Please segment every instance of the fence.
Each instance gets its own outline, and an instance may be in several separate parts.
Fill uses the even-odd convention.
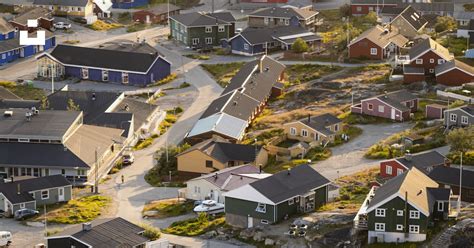
[[[437,90],[437,95],[443,97],[447,97],[456,99],[464,101],[469,103],[473,103],[474,102],[474,98],[473,98],[466,96],[450,92],[440,91],[442,90]]]

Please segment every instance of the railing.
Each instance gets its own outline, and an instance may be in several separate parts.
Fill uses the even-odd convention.
[[[407,55],[398,55],[396,56],[395,57],[395,64],[409,64],[410,62],[410,57]]]
[[[368,228],[367,215],[367,209],[369,204],[371,200],[375,194],[376,186],[373,186],[367,195],[365,199],[355,217],[353,221],[354,223],[353,229],[366,229]]]

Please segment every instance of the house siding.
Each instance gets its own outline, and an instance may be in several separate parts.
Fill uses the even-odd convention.
[[[371,41],[365,38],[349,46],[349,57],[352,58],[359,58],[363,59],[380,60],[384,58],[384,57],[382,48]],[[370,51],[372,47],[377,49],[377,54],[375,55],[371,55]]]
[[[259,54],[263,54],[265,51],[264,47],[263,49],[263,44],[259,44],[253,45],[248,42],[240,35],[230,41],[232,53],[237,54],[250,56]],[[247,44],[249,49],[245,49],[245,44]]]
[[[447,108],[440,108],[428,105],[426,107],[426,117],[430,119],[443,119],[444,117],[444,110]]]
[[[138,7],[143,6],[149,4],[149,0],[135,0],[127,1],[117,0],[113,0],[113,8],[124,9],[129,9]]]
[[[225,203],[226,222],[231,225],[242,226],[241,222],[233,219],[247,219],[249,216],[257,220],[267,220],[269,224],[274,223],[274,212],[275,206],[267,204],[266,207],[266,213],[261,213],[255,211],[258,205],[257,202],[248,201],[229,197],[225,198],[226,205]],[[254,221],[254,226],[260,223],[260,221]],[[231,216],[228,219],[228,213]]]
[[[63,202],[66,202],[72,199],[72,186],[67,186],[63,187],[60,187],[56,188],[48,189],[49,193],[49,198],[47,199],[42,200],[41,197],[41,190],[33,192],[35,201],[36,199],[37,206],[54,204],[60,202],[59,199],[59,188],[63,188],[64,190],[64,198]]]
[[[300,122],[296,122],[282,126],[284,127],[284,131],[288,138],[291,139],[297,140],[309,143],[314,142],[319,142],[319,143],[323,142],[325,143],[329,141],[330,142],[334,142],[335,137],[336,136],[332,135],[327,136],[307,126]],[[304,129],[308,131],[308,136],[306,137],[302,136],[300,132]],[[340,124],[335,124],[331,126],[327,126],[330,127],[332,131],[333,130],[335,125],[338,125],[338,130],[342,129],[341,128],[341,124],[339,123]],[[296,130],[296,135],[292,135],[291,132],[291,128],[295,128]],[[315,139],[316,135],[320,136],[319,137],[318,140]]]
[[[392,22],[392,26],[396,28],[400,34],[410,39],[413,38],[418,35],[417,29],[416,31],[402,16],[397,16]]]
[[[402,172],[406,171],[406,168],[395,160],[390,160],[388,161],[384,161],[380,163],[380,173],[381,177],[394,177],[398,175],[397,172],[399,168],[400,170],[401,168]],[[387,168],[389,165],[392,169],[391,173],[387,173]]]
[[[72,238],[67,237],[61,238],[56,238],[52,237],[54,238],[48,238],[47,241],[47,247],[50,248],[60,248],[69,247],[84,248],[88,248],[88,246]]]
[[[195,38],[199,39],[198,45],[208,45],[217,46],[221,45],[221,40],[228,39],[234,35],[233,26],[235,24],[229,25],[224,25],[224,31],[219,33],[218,29],[218,25],[212,25],[212,32],[208,33],[205,32],[205,26],[199,27],[187,27],[177,22],[171,18],[170,23],[171,23],[170,28],[171,37],[175,40],[184,45],[189,47],[193,46],[192,41]],[[206,44],[206,37],[212,38],[212,44]]]
[[[27,209],[31,209],[35,210],[39,205],[35,204],[34,200],[33,202],[29,202],[25,203],[25,207],[23,207]],[[13,204],[12,207],[12,212],[9,214],[14,214],[17,210],[21,209],[21,207],[19,203],[17,204]]]
[[[13,39],[15,35],[15,31],[11,31],[7,33],[0,33],[0,41],[4,40]]]
[[[437,65],[439,65],[438,60],[443,58],[441,57],[431,50],[417,58],[419,59],[423,59],[422,64],[416,64],[416,59],[410,62],[410,66],[420,68],[420,67],[425,69],[425,74],[428,75],[434,75],[434,70]],[[434,59],[433,63],[430,62],[431,59]],[[431,70],[432,72],[429,71]]]
[[[470,116],[465,112],[459,109],[454,109],[456,110],[450,110],[445,112],[444,121],[445,125],[450,126],[463,127],[472,125],[474,122],[474,117]],[[462,116],[466,116],[468,119],[468,124],[465,124],[461,123]],[[456,121],[451,121],[450,117],[452,113],[453,114],[457,116],[456,119]]]
[[[362,101],[362,113],[365,114],[384,118],[391,119],[391,115],[392,107],[383,102],[378,99],[368,99],[370,100],[366,100]],[[403,116],[401,111],[396,109],[395,110],[395,119],[393,120],[401,121]],[[379,112],[379,106],[384,106],[384,108],[383,112]],[[372,110],[368,109],[369,104],[372,104]]]
[[[420,82],[425,81],[425,75],[423,74],[404,74],[403,77],[403,82],[405,83],[409,83]]]
[[[436,76],[436,82],[444,85],[451,86],[461,86],[466,83],[474,82],[474,75],[471,75],[460,70],[456,68],[440,75]]]
[[[39,46],[33,45],[23,46],[17,45],[19,46],[9,51],[1,52],[0,53],[0,65],[1,65],[12,62],[20,58],[25,58],[33,56],[43,51],[45,51],[55,46],[56,45],[56,41],[54,36],[47,39],[46,38],[45,45],[43,46]],[[23,55],[22,57],[21,51],[23,51]]]

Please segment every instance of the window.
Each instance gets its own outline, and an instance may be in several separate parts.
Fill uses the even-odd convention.
[[[392,167],[390,165],[386,165],[386,174],[387,174],[391,175],[392,173]]]
[[[337,132],[339,128],[339,127],[337,123],[334,127],[334,131]]]
[[[269,221],[268,220],[262,219],[261,222],[261,224],[269,224]]]
[[[266,204],[262,203],[258,203],[256,210],[256,212],[265,213],[266,213]]]
[[[423,64],[423,59],[416,59],[416,64]]]
[[[84,176],[85,174],[85,170],[83,169],[78,169],[77,171],[77,175],[80,176]]]
[[[268,25],[269,21],[268,18],[265,17],[264,20],[264,24]]]
[[[192,44],[195,45],[199,44],[199,38],[193,38],[192,40]]]
[[[378,112],[383,113],[384,111],[384,106],[383,105],[379,105],[378,108]]]
[[[385,231],[385,223],[375,223],[375,231]]]
[[[409,233],[419,233],[419,225],[409,225]]]
[[[455,122],[457,121],[457,115],[455,114],[450,114],[450,121]]]
[[[6,59],[6,54],[2,54],[2,59]]]
[[[306,129],[302,129],[301,132],[301,136],[306,137],[308,136],[308,131]]]
[[[289,23],[289,19],[285,19],[285,25],[287,25],[288,27]]]
[[[438,211],[444,211],[444,202],[440,202],[442,201],[438,202],[438,206],[437,204],[438,208],[437,206]]]
[[[196,186],[194,188],[194,192],[196,193],[200,193],[200,187]]]
[[[434,73],[434,69],[432,68],[430,68],[429,71],[430,73]]]
[[[218,32],[224,32],[225,30],[225,26],[219,25],[218,28]]]
[[[88,69],[86,68],[82,68],[82,78],[84,79],[88,79],[89,73]]]
[[[357,12],[361,12],[362,11],[362,7],[358,6],[356,8]]]
[[[374,7],[371,6],[367,9],[370,11],[374,11]]]
[[[443,59],[438,59],[438,64],[444,64],[446,61]]]
[[[397,216],[403,216],[404,211],[402,210],[397,210]]]
[[[385,217],[385,215],[386,209],[377,208],[375,211],[376,211],[375,214],[376,217]]]
[[[314,135],[315,140],[319,141],[320,137],[318,133],[315,133],[315,137]]]
[[[373,104],[368,104],[368,110],[373,110]]]
[[[211,33],[212,31],[212,26],[208,26],[206,27],[205,28],[205,32],[207,33]]]
[[[124,84],[128,84],[129,82],[129,77],[128,73],[122,72],[122,83]]]
[[[25,203],[20,203],[20,209],[26,208],[25,207]]]
[[[434,63],[434,59],[430,59],[430,63]]]
[[[403,170],[399,168],[397,168],[397,175],[399,175],[403,173]]]
[[[249,45],[248,44],[244,44],[244,50],[249,50]]]
[[[213,37],[206,37],[205,40],[206,44],[212,44],[213,43],[212,38]]]
[[[370,50],[370,54],[373,55],[377,55],[377,48],[371,48]]]
[[[403,231],[403,225],[399,224],[396,225],[396,230],[399,231]]]
[[[296,203],[300,202],[299,201],[299,197],[296,197],[294,198]]]
[[[420,217],[420,212],[416,210],[410,210],[410,216],[409,214],[410,219],[419,219]]]
[[[296,128],[292,127],[291,127],[290,130],[290,134],[292,135],[296,135],[296,131],[297,133]]]
[[[41,198],[42,200],[47,199],[49,199],[49,191],[48,190],[45,190],[41,191]]]
[[[289,199],[288,201],[288,205],[293,205],[294,203],[294,199]]]
[[[213,161],[209,160],[206,160],[206,167],[208,168],[212,168],[213,166]]]
[[[109,79],[109,75],[108,77],[109,73],[107,70],[103,70],[102,73],[102,81],[108,81]]]
[[[61,169],[61,173],[64,177],[66,174],[66,173],[65,169]]]
[[[464,124],[468,124],[468,117],[466,116],[461,116],[461,123]]]

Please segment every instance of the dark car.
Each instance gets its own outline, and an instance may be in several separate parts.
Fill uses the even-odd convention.
[[[16,211],[15,210],[14,217],[17,220],[22,220],[35,216],[39,214],[39,211],[30,209],[20,209]]]

